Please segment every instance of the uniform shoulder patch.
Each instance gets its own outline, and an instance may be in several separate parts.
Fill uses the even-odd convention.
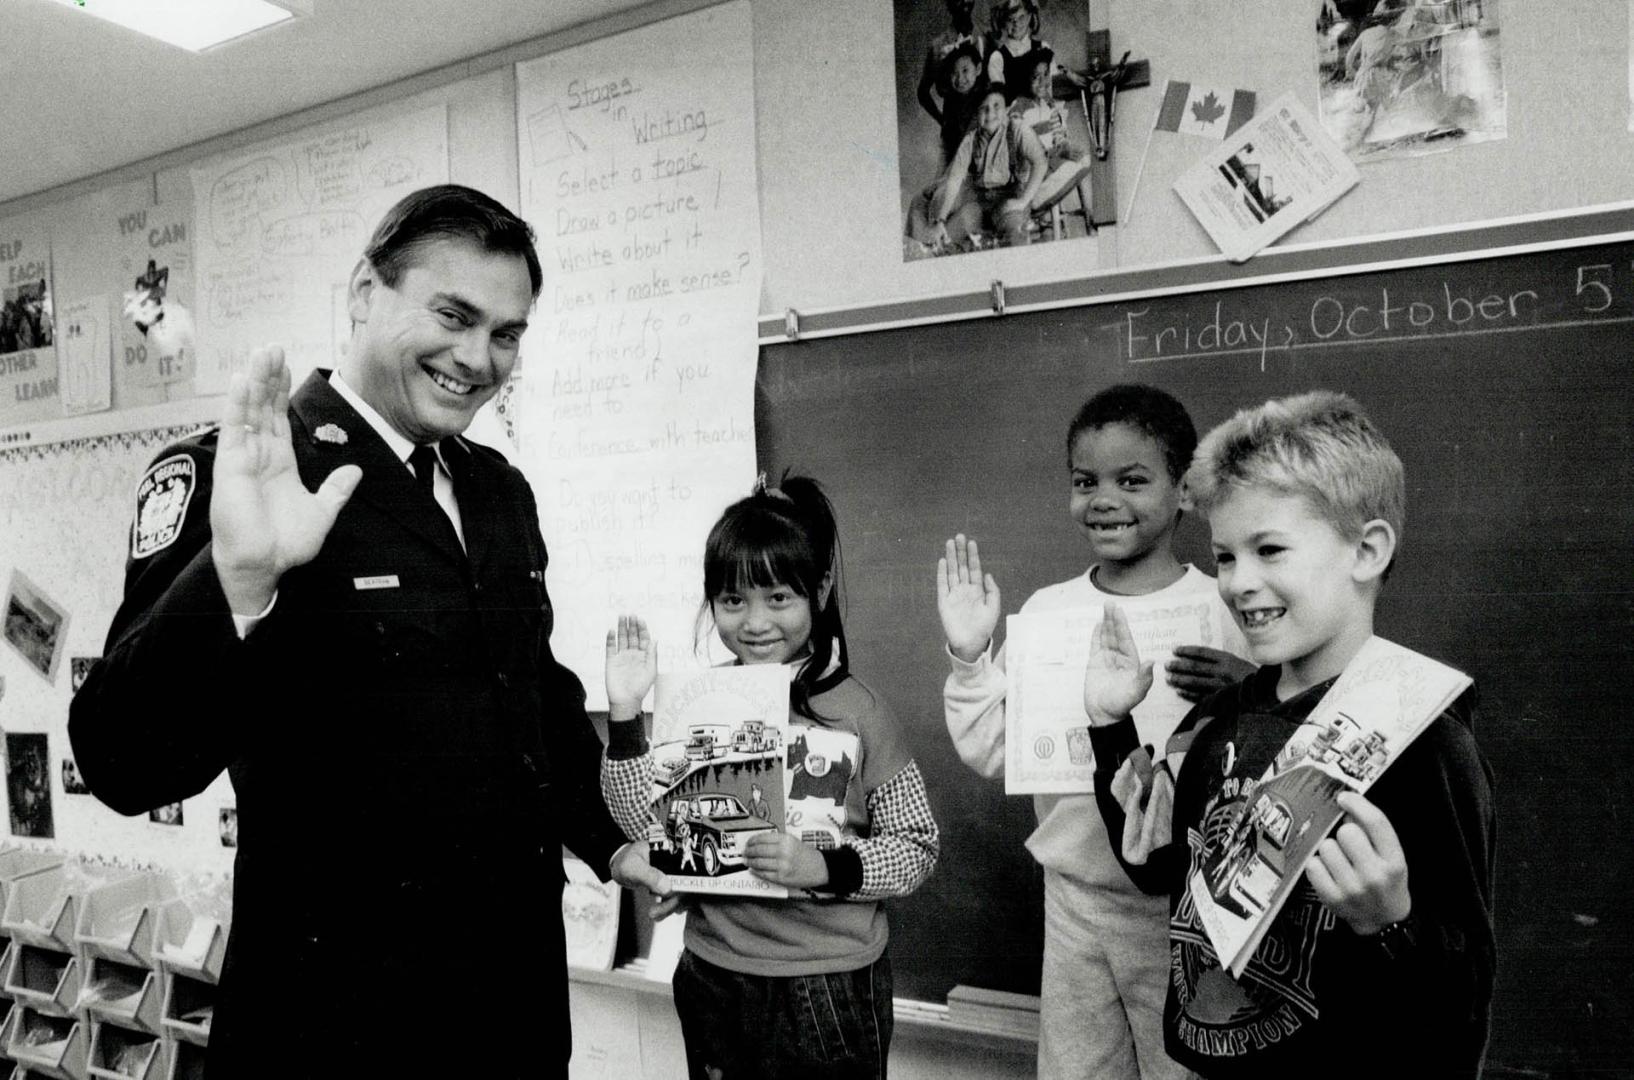
[[[171,545],[179,537],[196,484],[196,462],[188,454],[176,454],[155,463],[140,480],[136,493],[136,507],[132,532],[132,557],[139,559],[149,557]]]

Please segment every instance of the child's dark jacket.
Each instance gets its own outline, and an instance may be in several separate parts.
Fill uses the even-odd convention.
[[[1209,846],[1221,844],[1234,812],[1284,744],[1333,684],[1325,682],[1283,703],[1274,698],[1280,669],[1273,665],[1196,705],[1178,731],[1196,733],[1176,783],[1173,840],[1139,867],[1123,863],[1132,880],[1148,893],[1167,893],[1171,901],[1171,973],[1164,1018],[1167,1047],[1173,1058],[1207,1078],[1475,1076],[1485,1049],[1495,963],[1491,912],[1494,821],[1491,772],[1471,733],[1473,687],[1430,725],[1367,792],[1397,832],[1407,859],[1412,908],[1404,935],[1362,939],[1320,902],[1303,875],[1238,981],[1224,971],[1197,917],[1185,883]],[[1097,800],[1116,851],[1125,816],[1109,792],[1118,764],[1138,744],[1133,723],[1093,729]]]

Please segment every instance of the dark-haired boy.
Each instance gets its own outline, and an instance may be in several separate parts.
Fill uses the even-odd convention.
[[[1045,871],[1045,912],[1038,1075],[1041,1080],[1181,1080],[1190,1074],[1164,1052],[1161,1020],[1167,976],[1167,905],[1134,889],[1114,859],[1090,794],[1035,795],[1037,826],[1026,846]],[[1209,602],[1215,625],[1224,627],[1226,648],[1247,652],[1207,573],[1179,561],[1172,548],[1181,505],[1180,481],[1197,442],[1195,428],[1181,403],[1156,387],[1129,383],[1105,389],[1084,402],[1068,429],[1069,513],[1089,544],[1093,562],[1084,573],[1034,593],[1021,608],[1022,614],[1098,608],[1111,597],[1136,596],[1179,603]],[[948,541],[938,569],[939,609],[952,667],[944,689],[945,721],[964,763],[985,777],[996,778],[1005,770],[1008,681],[1005,651],[988,656],[1002,606],[993,575],[983,573],[976,541],[960,536]],[[1197,643],[1179,648],[1166,676],[1179,694],[1195,701],[1251,669],[1238,656]],[[1157,710],[1155,701],[1138,711],[1143,741],[1161,745],[1173,729],[1176,713]]]
[[[1406,487],[1400,459],[1358,406],[1343,395],[1320,392],[1272,401],[1237,415],[1205,436],[1186,479],[1196,505],[1209,517],[1222,595],[1242,628],[1259,671],[1195,706],[1176,738],[1191,737],[1174,789],[1171,839],[1136,866],[1117,853],[1136,885],[1171,898],[1171,972],[1163,1026],[1170,1053],[1206,1078],[1475,1076],[1484,1053],[1494,966],[1491,917],[1493,820],[1490,772],[1470,732],[1472,693],[1466,692],[1418,737],[1363,796],[1339,795],[1348,817],[1320,847],[1238,980],[1228,974],[1210,945],[1186,884],[1222,843],[1267,767],[1373,633],[1373,609],[1402,532]],[[1129,713],[1151,682],[1119,613],[1111,610],[1090,661],[1085,697],[1096,754],[1098,801],[1111,836],[1123,834],[1125,809],[1110,795],[1114,773],[1138,742]]]

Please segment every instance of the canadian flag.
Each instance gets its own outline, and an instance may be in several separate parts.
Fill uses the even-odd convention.
[[[1255,93],[1251,91],[1173,80],[1169,80],[1154,129],[1204,136],[1213,139],[1223,139],[1251,118],[1255,107]]]

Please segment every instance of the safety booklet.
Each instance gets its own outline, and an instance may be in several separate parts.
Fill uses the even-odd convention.
[[[790,670],[786,665],[755,664],[661,673],[656,679],[652,740],[652,822],[648,827],[650,864],[668,875],[676,891],[771,898],[787,897],[789,890],[750,873],[744,859],[744,846],[751,836],[781,827],[785,820]]]
[[[1412,741],[1428,727],[1473,681],[1464,673],[1378,636],[1369,639],[1239,804],[1234,819],[1210,829],[1187,887],[1212,946],[1233,977],[1240,977],[1266,931],[1302,875],[1308,860],[1344,815],[1335,798],[1343,791],[1365,792]]]

